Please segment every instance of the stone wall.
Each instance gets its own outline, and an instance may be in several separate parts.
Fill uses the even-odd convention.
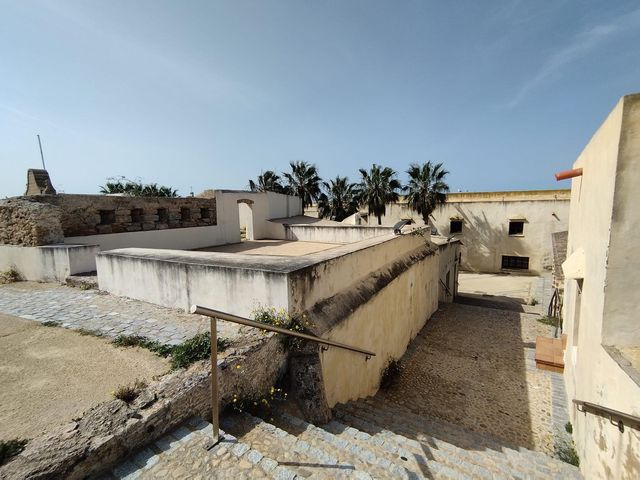
[[[61,222],[61,210],[59,206],[32,202],[19,198],[0,200],[0,245],[34,246],[61,243],[63,239],[63,232]]]
[[[22,198],[34,203],[59,207],[61,226],[65,237],[70,237],[106,234],[216,225],[217,221],[216,200],[199,198],[161,198],[95,195],[68,195],[36,195]]]

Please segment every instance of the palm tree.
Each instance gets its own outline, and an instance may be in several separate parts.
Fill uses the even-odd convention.
[[[444,204],[449,187],[444,180],[445,177],[449,172],[443,168],[443,163],[434,164],[428,161],[421,166],[417,164],[411,164],[407,172],[409,176],[409,184],[405,187],[405,191],[408,191],[407,200],[410,207],[423,217],[425,225],[428,225],[430,216],[437,206]]]
[[[321,192],[320,188],[321,180],[318,174],[316,166],[303,161],[290,162],[292,173],[282,173],[287,180],[288,184],[285,188],[287,194],[297,196],[301,198],[303,203],[303,207],[311,206],[313,202],[319,199]]]
[[[155,183],[147,184],[126,179],[125,177],[121,177],[117,178],[109,178],[104,186],[100,186],[100,193],[107,194],[123,194],[128,196],[145,197],[177,197],[177,190],[171,188],[166,186],[159,186]]]
[[[400,182],[395,178],[396,172],[391,168],[373,164],[370,171],[363,169],[359,169],[362,179],[359,188],[359,196],[362,205],[367,205],[369,214],[377,215],[378,225],[381,225],[381,216],[386,213],[386,204],[398,200],[398,195],[397,190],[402,188]]]
[[[337,221],[341,221],[358,211],[357,191],[357,184],[349,183],[347,177],[336,176],[335,180],[322,183],[325,193],[322,193],[318,202],[318,210],[321,217]]]
[[[268,170],[258,176],[257,183],[252,180],[249,180],[249,186],[251,191],[258,192],[267,192],[269,191],[279,193],[284,193],[284,188],[280,181],[280,177],[274,171]]]

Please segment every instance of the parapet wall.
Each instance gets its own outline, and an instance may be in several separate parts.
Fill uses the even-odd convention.
[[[216,225],[216,199],[188,198],[137,197],[102,195],[66,195],[39,195],[19,198],[35,203],[53,205],[60,209],[61,226],[65,237],[73,237],[117,233]]]
[[[336,226],[318,225],[284,225],[286,240],[292,240],[313,242],[336,243],[351,243],[358,242],[365,239],[393,233],[393,227],[356,226],[340,225]]]
[[[10,245],[34,247],[40,245],[62,243],[64,237],[61,222],[61,210],[58,206],[31,202],[18,198],[0,200],[0,245]]]

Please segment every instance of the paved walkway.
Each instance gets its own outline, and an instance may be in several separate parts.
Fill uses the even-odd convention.
[[[26,319],[42,322],[55,322],[66,328],[77,330],[84,329],[98,332],[104,336],[114,338],[120,335],[139,335],[169,345],[176,345],[197,334],[208,330],[209,322],[207,318],[153,305],[145,302],[110,295],[93,290],[83,290],[51,283],[19,282],[0,286],[0,312]],[[238,334],[239,326],[226,322],[219,322],[219,337],[232,338]]]
[[[536,335],[549,335],[551,328],[537,321],[537,315],[498,309],[455,304],[442,305],[410,347],[403,359],[404,369],[395,388],[380,394],[418,413],[436,417],[480,433],[502,438],[509,444],[552,453],[555,441],[554,432],[568,421],[566,407],[562,410],[564,384],[561,375],[536,369],[534,359]]]

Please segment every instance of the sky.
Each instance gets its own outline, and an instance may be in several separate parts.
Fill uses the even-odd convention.
[[[96,193],[109,177],[120,177],[172,186],[182,195],[210,188],[242,189],[263,170],[287,171],[291,161],[303,160],[315,164],[324,180],[340,175],[359,181],[358,169],[375,163],[394,168],[403,182],[410,163],[444,162],[451,191],[475,191],[568,188],[570,183],[556,183],[552,173],[569,167],[622,95],[640,91],[640,2],[632,1],[550,0],[417,1],[335,0],[122,1],[0,0],[0,197],[24,194],[27,168],[42,168],[36,134],[42,137],[46,165],[55,187],[63,193]]]

